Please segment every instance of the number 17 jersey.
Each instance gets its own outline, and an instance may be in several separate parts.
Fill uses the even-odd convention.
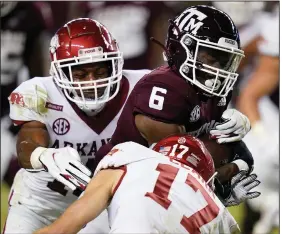
[[[204,234],[236,233],[239,229],[237,224],[233,217],[216,196],[198,173],[188,166],[172,161],[167,157],[159,153],[133,142],[127,142],[115,146],[111,152],[101,161],[97,168],[96,173],[103,168],[112,167],[121,168],[125,171],[116,188],[111,202],[108,208],[109,218],[111,229],[111,233],[177,233]]]

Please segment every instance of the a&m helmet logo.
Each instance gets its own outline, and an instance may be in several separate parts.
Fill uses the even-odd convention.
[[[203,20],[208,17],[207,16],[207,15],[194,8],[190,8],[186,10],[178,17],[176,18],[175,23],[179,27],[180,31],[186,31],[195,35],[197,34],[197,32],[201,26],[203,26],[204,23],[201,21]],[[174,34],[178,35],[177,34],[177,30],[174,29]]]

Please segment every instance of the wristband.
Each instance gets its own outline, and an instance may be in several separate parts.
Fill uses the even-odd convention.
[[[31,154],[30,160],[31,166],[32,164],[33,169],[41,169],[43,168],[43,164],[41,163],[39,159],[43,152],[44,152],[48,149],[44,147],[37,147]]]
[[[246,170],[244,171],[249,171],[249,167],[247,163],[241,159],[238,159],[231,162],[232,163],[236,164],[239,170],[239,171]]]

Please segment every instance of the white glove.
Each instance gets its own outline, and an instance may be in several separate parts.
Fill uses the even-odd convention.
[[[223,112],[223,113],[221,118],[225,121],[215,126],[215,128],[210,131],[210,133],[213,139],[217,139],[217,143],[221,144],[222,143],[226,143],[230,142],[239,141],[250,131],[251,127],[249,119],[244,115],[240,112],[234,109],[228,109]]]
[[[248,199],[252,199],[257,197],[260,196],[260,192],[254,191],[255,192],[251,192],[249,191],[256,187],[260,184],[260,181],[255,179],[257,179],[257,175],[256,174],[252,174],[248,176],[245,175],[247,175],[247,171],[241,171],[231,179],[231,193],[229,197],[223,201],[223,203],[226,207],[238,205],[242,202],[246,201]]]
[[[57,180],[63,184],[67,186],[72,190],[74,190],[77,188],[84,190],[87,185],[91,179],[91,171],[81,163],[80,156],[76,150],[70,147],[58,148],[60,149],[50,148],[38,147],[31,153],[31,164],[34,169],[39,169],[43,168],[53,176]]]

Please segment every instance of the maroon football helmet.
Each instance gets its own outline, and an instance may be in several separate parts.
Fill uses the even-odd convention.
[[[180,134],[176,135],[170,136],[161,140],[153,146],[153,150],[158,152],[190,167],[194,169],[206,182],[211,182],[209,184],[213,189],[213,180],[211,180],[215,175],[215,169],[213,160],[211,155],[204,145],[202,141],[190,135],[184,134]]]
[[[174,67],[182,77],[195,86],[203,93],[209,96],[215,96],[226,97],[233,87],[238,77],[237,70],[241,61],[244,56],[244,51],[241,50],[239,34],[237,29],[231,18],[225,13],[211,6],[200,5],[188,7],[180,14],[170,21],[167,36],[165,58],[168,62],[169,66]]]
[[[115,97],[118,93],[122,76],[123,58],[122,54],[119,50],[117,43],[105,26],[98,22],[89,18],[78,18],[67,23],[56,32],[52,39],[50,44],[51,64],[51,73],[56,83],[64,92],[64,93],[69,100],[75,103],[83,110],[101,110],[105,104],[107,102]],[[84,64],[107,62],[109,65],[110,77],[88,81],[74,81],[72,73],[73,67]],[[85,93],[93,92],[95,98],[87,98]],[[102,91],[102,95],[96,95]]]

